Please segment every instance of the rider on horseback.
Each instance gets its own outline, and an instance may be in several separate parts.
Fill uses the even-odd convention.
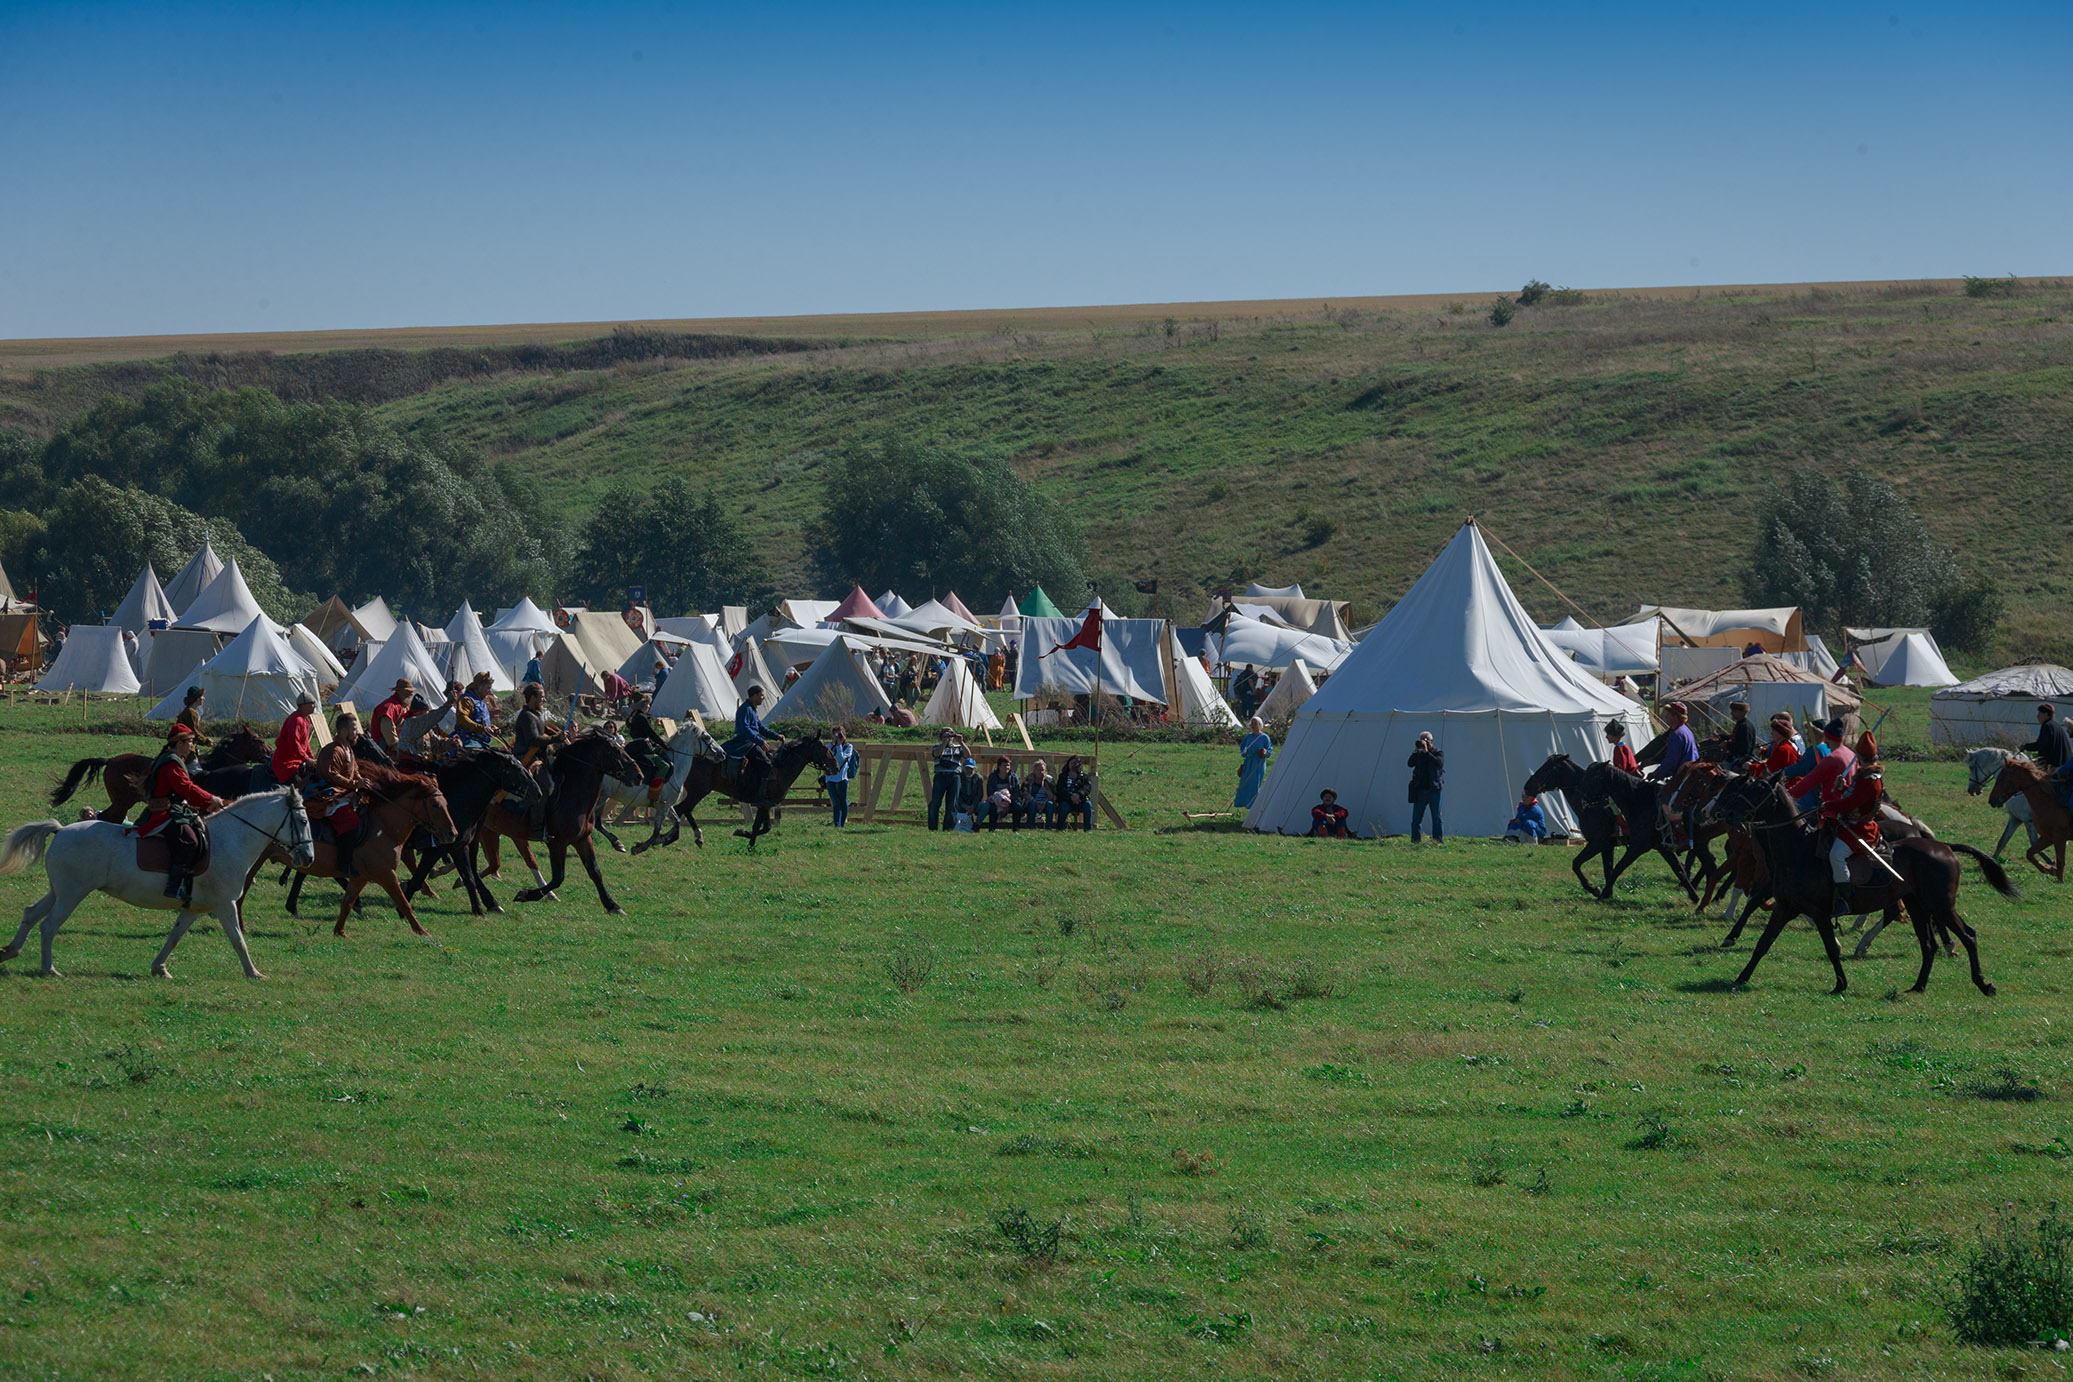
[[[650,698],[646,693],[636,692],[631,696],[630,711],[624,726],[624,737],[628,754],[641,769],[652,794],[658,792],[667,781],[671,770],[670,750],[667,741],[649,713]]]
[[[733,735],[724,747],[728,755],[741,760],[738,798],[745,802],[755,801],[772,758],[765,741],[782,744],[783,736],[767,728],[761,720],[759,712],[767,693],[761,685],[752,685],[736,710]]]
[[[185,901],[191,894],[191,871],[201,849],[201,817],[221,808],[227,803],[198,786],[189,775],[185,764],[195,737],[192,727],[176,723],[169,732],[166,745],[144,775],[148,796],[146,813],[134,829],[139,839],[163,833],[169,849],[169,864],[165,895]]]
[[[2048,701],[2037,705],[2038,734],[2034,740],[2023,746],[2023,751],[2032,754],[2046,771],[2046,784],[2055,790],[2058,802],[2063,806],[2073,797],[2073,735],[2069,735],[2067,727],[2057,719],[2055,706]]]
[[[1666,724],[1663,754],[1650,778],[1658,784],[1659,802],[1667,835],[1674,841],[1682,843],[1682,812],[1670,810],[1669,801],[1676,788],[1679,773],[1685,767],[1700,760],[1697,741],[1687,724],[1688,710],[1681,701],[1669,701],[1662,705],[1661,712]]]
[[[357,717],[350,712],[341,712],[334,721],[334,741],[321,750],[312,767],[320,784],[311,794],[309,806],[311,816],[322,816],[333,832],[338,874],[349,878],[355,875],[352,859],[353,850],[360,841],[364,823],[360,805],[360,792],[365,785],[353,747],[360,734]]]
[[[1852,881],[1849,860],[1857,853],[1871,853],[1879,840],[1883,782],[1875,738],[1867,731],[1861,736],[1855,753],[1856,771],[1845,781],[1837,781],[1823,791],[1821,820],[1834,834],[1828,853],[1832,878],[1837,887],[1831,915],[1850,912]],[[1833,749],[1826,762],[1850,753],[1849,749]],[[1834,737],[1840,741],[1839,727]]]
[[[294,781],[301,768],[312,759],[312,722],[317,704],[316,696],[306,691],[298,696],[294,712],[285,718],[277,738],[270,765],[277,784],[286,785]]]

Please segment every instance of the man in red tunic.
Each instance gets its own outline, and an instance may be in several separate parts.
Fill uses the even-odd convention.
[[[312,720],[316,705],[315,697],[305,692],[299,696],[295,711],[285,719],[276,741],[271,767],[276,782],[285,785],[293,781],[302,766],[312,760]]]
[[[169,867],[165,895],[185,901],[190,896],[192,868],[200,851],[200,816],[222,808],[225,803],[195,783],[187,772],[186,760],[193,747],[194,731],[186,725],[176,724],[168,734],[167,745],[145,774],[146,813],[133,830],[140,838],[163,834],[169,848]]]
[[[1821,792],[1821,820],[1835,835],[1828,854],[1835,891],[1832,916],[1850,911],[1851,874],[1848,860],[1856,853],[1868,853],[1879,837],[1878,817],[1883,794],[1882,774],[1876,758],[1876,742],[1868,732],[1861,736],[1856,753],[1841,745],[1842,721],[1831,720],[1826,735],[1832,748],[1822,767],[1841,756],[1852,761],[1848,774],[1824,783]]]
[[[416,690],[407,678],[397,679],[390,696],[378,704],[372,713],[370,731],[375,742],[392,755],[397,753],[402,722],[409,717],[410,707]]]

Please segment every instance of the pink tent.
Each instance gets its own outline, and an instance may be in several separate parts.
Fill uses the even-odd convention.
[[[860,586],[856,586],[852,592],[828,617],[826,623],[855,618],[885,619],[885,615]]]
[[[978,620],[971,612],[959,599],[953,590],[945,596],[942,603],[945,607],[965,620],[976,624]]]

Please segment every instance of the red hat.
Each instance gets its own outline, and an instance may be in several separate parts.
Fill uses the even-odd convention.
[[[195,735],[195,731],[189,726],[185,724],[176,724],[168,730],[167,739],[168,744],[183,737],[192,739]]]
[[[1865,760],[1877,759],[1878,753],[1878,746],[1875,738],[1871,731],[1867,730],[1861,736],[1855,747],[1855,752],[1858,758]]]

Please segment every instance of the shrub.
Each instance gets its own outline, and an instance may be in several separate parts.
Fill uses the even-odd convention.
[[[2012,298],[2020,285],[2016,277],[2011,273],[2005,277],[1995,278],[1966,275],[1964,281],[1964,296],[1977,299],[2000,298]]]
[[[1213,950],[1190,954],[1181,961],[1180,976],[1187,989],[1197,997],[1209,996],[1223,976],[1230,962],[1220,953]]]
[[[1031,1261],[1050,1262],[1057,1257],[1062,1236],[1063,1220],[1039,1221],[1024,1207],[1015,1207],[996,1214],[993,1222],[997,1231],[1020,1254]]]
[[[933,949],[925,943],[916,941],[903,946],[888,957],[885,963],[885,970],[888,980],[903,993],[912,994],[924,986],[932,974],[936,959]]]
[[[1507,1160],[1497,1139],[1493,1138],[1484,1147],[1471,1154],[1468,1160],[1468,1174],[1471,1185],[1483,1188],[1494,1187],[1503,1183],[1507,1175]]]
[[[1522,288],[1517,296],[1516,302],[1520,306],[1532,306],[1538,304],[1550,292],[1550,284],[1537,279],[1530,279]]]
[[[1670,1146],[1677,1140],[1675,1131],[1659,1113],[1647,1113],[1637,1121],[1638,1136],[1628,1144],[1631,1148],[1641,1150],[1656,1150]]]
[[[1261,1215],[1249,1207],[1240,1206],[1232,1209],[1229,1216],[1229,1243],[1237,1251],[1248,1251],[1264,1246],[1268,1237]]]
[[[1192,1152],[1182,1148],[1175,1148],[1172,1153],[1172,1160],[1176,1173],[1192,1177],[1206,1177],[1218,1174],[1222,1168],[1222,1163],[1215,1151]]]
[[[1302,533],[1303,547],[1307,549],[1317,547],[1328,541],[1338,533],[1339,526],[1336,521],[1323,514],[1313,514],[1303,520]]]
[[[1293,1000],[1330,997],[1336,988],[1337,977],[1332,970],[1306,957],[1298,961],[1291,971],[1287,985],[1288,997]]]
[[[2036,1340],[2063,1337],[2073,1324],[2073,1224],[2061,1217],[2057,1203],[2050,1205],[2032,1237],[2011,1215],[2003,1214],[1992,1237],[1983,1231],[1960,1265],[1943,1304],[1955,1335],[1964,1343],[1988,1346],[2024,1345]]]
[[[1516,314],[1516,308],[1511,298],[1500,296],[1494,302],[1488,314],[1492,327],[1502,328],[1508,326]]]
[[[1204,495],[1208,501],[1214,503],[1220,503],[1229,499],[1233,491],[1229,485],[1221,481],[1211,483]]]

